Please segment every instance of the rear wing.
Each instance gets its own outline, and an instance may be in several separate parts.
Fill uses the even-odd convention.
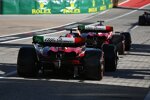
[[[74,38],[72,37],[60,37],[62,36],[58,37],[45,36],[41,36],[35,35],[37,36],[33,36],[32,40],[33,38],[33,43],[38,43],[45,46],[51,46],[66,47],[76,47],[81,46],[85,44],[85,39],[81,37]]]
[[[111,26],[96,26],[90,25],[92,26],[88,25],[90,26],[80,25],[78,26],[78,30],[79,30],[82,32],[80,33],[85,32],[109,32],[113,31],[113,27]]]

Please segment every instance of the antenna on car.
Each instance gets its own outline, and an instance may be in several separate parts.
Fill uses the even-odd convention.
[[[72,32],[77,30],[78,29],[74,28],[64,28],[68,31],[70,31],[70,33],[74,33]]]
[[[104,26],[104,21],[96,21],[100,23],[99,24],[100,26]]]

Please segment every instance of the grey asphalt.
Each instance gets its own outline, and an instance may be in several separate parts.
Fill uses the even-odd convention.
[[[100,81],[81,80],[77,79],[65,79],[51,76],[47,77],[30,78],[21,78],[15,73],[16,69],[17,54],[20,46],[25,45],[31,45],[31,39],[27,39],[13,42],[9,42],[5,44],[0,44],[0,83],[0,100],[35,100],[33,99],[40,100],[144,100],[148,93],[150,89],[150,35],[150,31],[149,26],[137,26],[138,16],[144,12],[142,11],[137,11],[133,13],[123,16],[126,13],[130,12],[133,10],[115,8],[103,14],[97,14],[91,19],[85,20],[81,22],[95,22],[98,20],[105,20],[107,25],[113,25],[115,31],[130,31],[132,38],[132,47],[130,52],[126,52],[127,55],[119,56],[119,60],[118,67],[117,71],[112,73],[105,73],[104,78]],[[55,35],[65,34],[63,32]],[[118,18],[118,16],[122,16],[122,17]],[[74,20],[78,22],[78,19]],[[64,19],[68,19],[67,17]],[[79,17],[79,21],[81,20]]]

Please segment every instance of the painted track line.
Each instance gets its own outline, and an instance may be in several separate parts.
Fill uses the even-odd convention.
[[[22,38],[13,40],[2,42],[0,42],[1,43],[8,43],[13,42],[20,41],[32,38],[33,37],[28,37],[26,38]],[[53,33],[45,34],[45,36],[48,35],[52,35],[62,32],[66,31],[64,30],[62,31],[55,32]]]
[[[133,11],[132,11],[128,13],[122,14],[124,15],[118,16],[104,21],[108,22],[118,19],[133,13],[139,10],[135,10]],[[0,42],[1,43],[8,43],[16,41],[19,41],[32,38],[33,37],[26,37],[28,38],[24,38],[12,40],[3,42]],[[61,31],[59,31],[57,32],[55,32],[53,33],[48,34],[46,35],[55,34],[57,33]],[[103,12],[98,15],[106,13],[108,10],[107,10]],[[92,23],[94,24],[90,24],[90,25],[94,25],[99,23]],[[146,6],[139,8],[141,9],[149,5],[146,5]],[[66,24],[69,25],[75,23],[74,21],[73,23]],[[80,20],[83,21],[91,18],[86,18],[88,19]],[[64,26],[66,25],[61,25]],[[16,35],[18,34],[13,34]],[[94,17],[93,15],[92,17]],[[51,27],[50,29],[52,29]],[[40,31],[42,31],[41,29]],[[27,33],[26,31],[25,33]],[[8,36],[10,36],[9,34]],[[44,29],[43,30],[44,32]],[[21,33],[20,32],[20,34],[21,34]]]
[[[119,4],[119,6],[126,3],[130,1],[131,0],[127,0],[122,2]]]

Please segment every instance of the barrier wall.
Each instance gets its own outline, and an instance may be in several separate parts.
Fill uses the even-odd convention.
[[[93,13],[105,10],[111,8],[112,8],[112,0],[4,0],[2,1],[2,5],[3,5],[1,10],[2,14],[70,14],[87,13]]]
[[[0,0],[0,14],[2,14],[2,0]]]

